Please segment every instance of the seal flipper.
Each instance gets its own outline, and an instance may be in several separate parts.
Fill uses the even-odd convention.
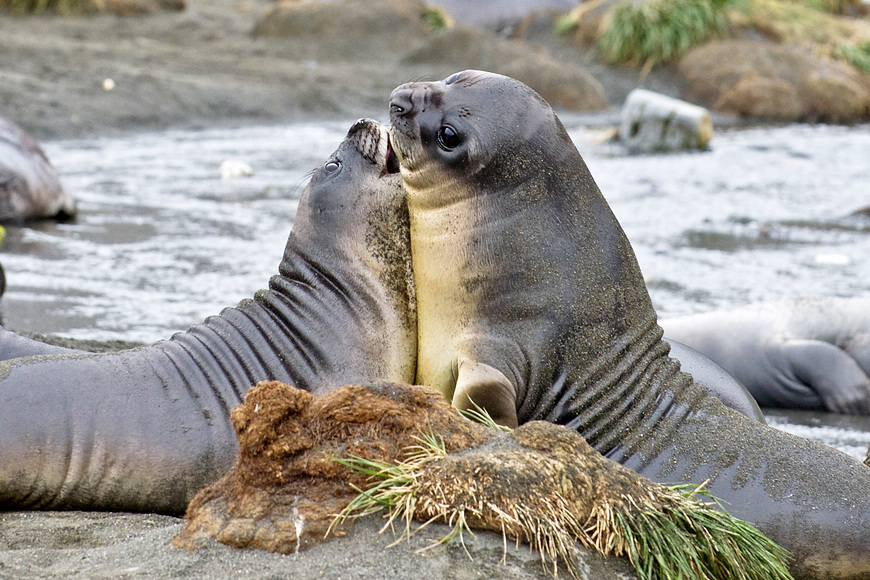
[[[854,359],[843,350],[832,344],[817,340],[785,340],[782,346],[782,352],[795,378],[813,389],[822,400],[827,410],[836,413],[862,415],[870,415],[870,379]]]
[[[458,366],[456,386],[452,401],[452,406],[461,411],[472,410],[478,407],[486,411],[495,422],[512,429],[518,426],[516,407],[517,399],[516,389],[506,376],[500,371],[489,365],[461,357]]]

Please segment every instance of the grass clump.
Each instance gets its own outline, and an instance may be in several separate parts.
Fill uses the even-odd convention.
[[[728,21],[726,11],[728,0],[643,0],[639,2],[628,0],[615,5],[608,14],[604,31],[597,43],[604,57],[615,63],[636,65],[644,64],[648,66],[677,59],[689,50],[715,36],[724,34],[728,29]]]
[[[861,70],[865,74],[870,75],[870,41],[857,44],[843,44],[834,53],[836,57],[848,63],[857,69]]]
[[[424,23],[433,31],[437,31],[454,27],[454,21],[447,12],[439,8],[425,8],[422,13],[421,17]]]
[[[612,537],[608,544],[614,554],[626,554],[641,580],[665,579],[746,580],[783,580],[792,578],[786,566],[789,556],[787,552],[765,536],[753,526],[728,514],[706,490],[692,485],[663,486],[663,497],[642,499],[630,498],[629,502],[634,509],[627,512],[615,511],[609,515]],[[699,500],[700,495],[706,496],[709,501]]]
[[[603,555],[627,557],[641,580],[791,580],[786,563],[790,555],[751,525],[729,515],[703,488],[687,485],[662,487],[599,455],[581,440],[580,447],[558,433],[550,438],[541,426],[530,437],[524,427],[501,437],[502,445],[456,455],[448,454],[442,441],[434,435],[419,438],[420,444],[410,450],[406,460],[393,464],[353,457],[336,461],[375,480],[368,489],[357,489],[359,495],[334,519],[334,525],[352,518],[387,510],[387,528],[399,519],[404,522],[404,532],[397,542],[413,534],[411,519],[447,524],[451,531],[426,549],[447,545],[474,529],[501,531],[505,537],[524,542],[540,552],[543,565],[551,560],[555,576],[558,561],[566,563],[569,571],[576,576],[574,557],[576,542]],[[520,444],[506,450],[505,438],[512,438]],[[528,448],[524,441],[538,441]]]

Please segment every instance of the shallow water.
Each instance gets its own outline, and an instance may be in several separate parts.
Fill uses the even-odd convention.
[[[306,125],[164,132],[108,139],[53,141],[43,145],[65,185],[78,198],[80,217],[68,224],[45,223],[23,228],[9,227],[0,254],[9,284],[1,308],[7,327],[91,339],[120,339],[149,342],[170,336],[264,287],[277,268],[308,172],[322,162],[340,141],[353,120]],[[582,119],[566,116],[563,120],[633,244],[660,316],[664,317],[789,297],[866,295],[870,290],[870,217],[849,215],[870,205],[870,127],[795,126],[719,131],[707,152],[629,158],[616,145],[595,143],[601,133],[584,125]],[[870,420],[856,419],[844,426],[836,416],[771,414],[771,421],[781,428],[827,442],[862,459],[870,441]],[[242,159],[254,168],[253,177],[221,180],[218,166],[226,159]]]

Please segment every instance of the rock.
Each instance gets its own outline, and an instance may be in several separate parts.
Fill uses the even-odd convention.
[[[606,109],[607,105],[601,84],[584,68],[575,64],[557,61],[537,46],[521,40],[506,40],[490,32],[458,26],[437,33],[424,45],[406,55],[402,62],[406,64],[449,65],[453,71],[468,69],[486,70],[513,77],[532,87],[553,106],[578,111],[596,111]]]
[[[222,179],[226,180],[244,177],[249,177],[253,175],[253,169],[250,164],[242,160],[236,159],[227,159],[221,163],[219,170]]]
[[[0,117],[0,222],[18,223],[29,220],[51,218],[66,219],[75,215],[76,209],[74,199],[64,189],[54,168],[37,142],[19,126],[10,120]]]
[[[624,142],[631,153],[646,153],[676,151],[705,148],[713,136],[713,127],[710,113],[704,108],[645,89],[635,89],[628,96],[622,111],[622,118],[619,133],[620,140]]]
[[[281,0],[272,4],[257,20],[253,35],[260,37],[285,37],[308,41],[309,49],[307,54],[293,54],[298,58],[333,58],[350,61],[379,59],[416,44],[430,35],[431,31],[423,19],[424,6],[420,0],[357,0],[319,1]]]
[[[694,49],[679,61],[677,69],[687,82],[687,98],[721,112],[774,121],[819,121],[844,123],[866,119],[870,114],[870,80],[849,65],[814,53],[798,46],[784,46],[756,40],[731,40],[716,42]]]

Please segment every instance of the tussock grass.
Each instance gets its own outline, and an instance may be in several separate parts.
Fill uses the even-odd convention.
[[[613,7],[606,17],[604,31],[599,40],[598,45],[604,57],[612,62],[636,65],[643,64],[650,65],[674,60],[713,37],[728,32],[728,21],[726,11],[728,4],[725,0],[644,0],[637,2],[628,0]]]
[[[731,28],[751,28],[780,43],[811,46],[818,53],[844,61],[870,75],[870,58],[867,47],[870,42],[870,20],[840,16],[860,5],[860,0],[621,0],[608,9],[601,25],[597,44],[604,58],[615,64],[643,65],[647,68],[677,59],[693,48],[718,37],[726,36]],[[588,0],[556,21],[556,33],[567,34],[575,31],[584,15],[610,0]]]
[[[450,525],[449,533],[423,550],[445,546],[469,533],[474,522],[487,522],[485,529],[501,530],[506,537],[529,544],[540,553],[543,566],[552,561],[554,575],[558,574],[557,561],[565,562],[572,575],[576,576],[572,556],[576,542],[603,555],[626,556],[642,580],[791,580],[786,564],[789,554],[749,524],[731,516],[702,488],[687,485],[647,487],[642,494],[600,499],[584,513],[578,513],[578,506],[555,489],[545,497],[536,497],[534,505],[525,505],[511,497],[475,497],[473,475],[466,481],[450,476],[442,480],[437,475],[439,462],[448,456],[443,444],[436,435],[419,437],[420,445],[410,449],[406,461],[390,464],[354,457],[336,460],[345,466],[370,476],[375,483],[367,489],[357,489],[359,495],[333,520],[333,526],[346,520],[387,510],[385,529],[401,519],[404,530],[397,542],[413,534],[411,520],[422,515],[424,522],[419,529],[434,521]]]
[[[834,56],[848,63],[854,67],[860,70],[867,75],[870,75],[870,41],[857,44],[843,44],[834,51]]]
[[[830,54],[833,48],[844,42],[854,42],[862,40],[870,40],[870,23],[861,20],[836,16],[800,3],[786,0],[750,0],[745,7],[732,15],[732,23],[738,26],[751,27],[779,43],[812,45],[824,54]]]
[[[425,8],[422,13],[421,18],[427,24],[431,30],[436,31],[452,28],[455,24],[452,18],[445,10],[435,7],[431,8]]]

